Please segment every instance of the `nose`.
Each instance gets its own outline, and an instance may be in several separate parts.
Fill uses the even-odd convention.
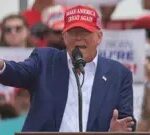
[[[76,34],[76,40],[81,40],[82,39],[82,35],[80,34]]]
[[[14,29],[13,28],[11,32],[14,36],[16,34],[16,30]]]

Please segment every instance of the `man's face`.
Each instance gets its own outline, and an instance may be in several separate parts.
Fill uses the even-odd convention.
[[[68,31],[63,33],[63,36],[66,47],[69,54],[71,57],[72,51],[75,47],[79,47],[79,48],[83,55],[83,59],[87,62],[89,62],[93,60],[96,55],[96,52],[98,44],[101,42],[102,36],[102,32],[97,30],[96,32],[91,32],[87,30],[80,27],[75,27],[77,28],[73,28],[69,30]]]

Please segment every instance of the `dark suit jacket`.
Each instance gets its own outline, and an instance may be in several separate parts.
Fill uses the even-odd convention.
[[[66,51],[59,51],[55,49],[49,48],[43,48],[39,49],[35,49],[27,60],[18,63],[11,61],[6,61],[6,68],[3,74],[0,75],[0,82],[7,85],[18,87],[22,87],[28,89],[31,94],[31,107],[24,125],[23,131],[59,131],[67,99],[69,78],[69,71],[67,63],[67,58]],[[87,131],[107,131],[109,128],[110,122],[112,115],[113,109],[117,108],[119,111],[119,118],[123,118],[127,116],[133,116],[133,99],[132,80],[132,76],[130,71],[123,66],[117,62],[107,59],[103,58],[99,56],[92,92],[90,106],[88,121],[87,126]],[[103,78],[104,75],[107,79],[106,82]]]

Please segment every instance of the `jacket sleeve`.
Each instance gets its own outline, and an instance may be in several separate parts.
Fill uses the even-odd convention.
[[[35,80],[39,73],[40,61],[39,57],[38,56],[38,49],[34,49],[30,56],[29,57],[29,58],[22,62],[17,62],[19,63],[12,61],[5,61],[6,65],[6,67],[3,73],[1,74],[0,75],[0,83],[4,84],[5,85],[16,87],[27,88],[29,88],[31,84]]]
[[[136,121],[133,115],[133,89],[132,84],[133,82],[132,73],[128,70],[127,69],[125,73],[124,71],[124,77],[122,81],[120,94],[119,99],[119,103],[118,101],[119,105],[118,108],[119,112],[119,116],[120,120],[122,118],[128,117],[126,116],[131,116],[133,119],[135,123],[133,127],[132,126],[133,131],[135,130],[136,126]]]

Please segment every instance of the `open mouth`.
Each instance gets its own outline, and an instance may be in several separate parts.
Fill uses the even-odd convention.
[[[80,49],[84,49],[88,48],[84,45],[79,45],[81,46],[75,46],[78,47]]]

